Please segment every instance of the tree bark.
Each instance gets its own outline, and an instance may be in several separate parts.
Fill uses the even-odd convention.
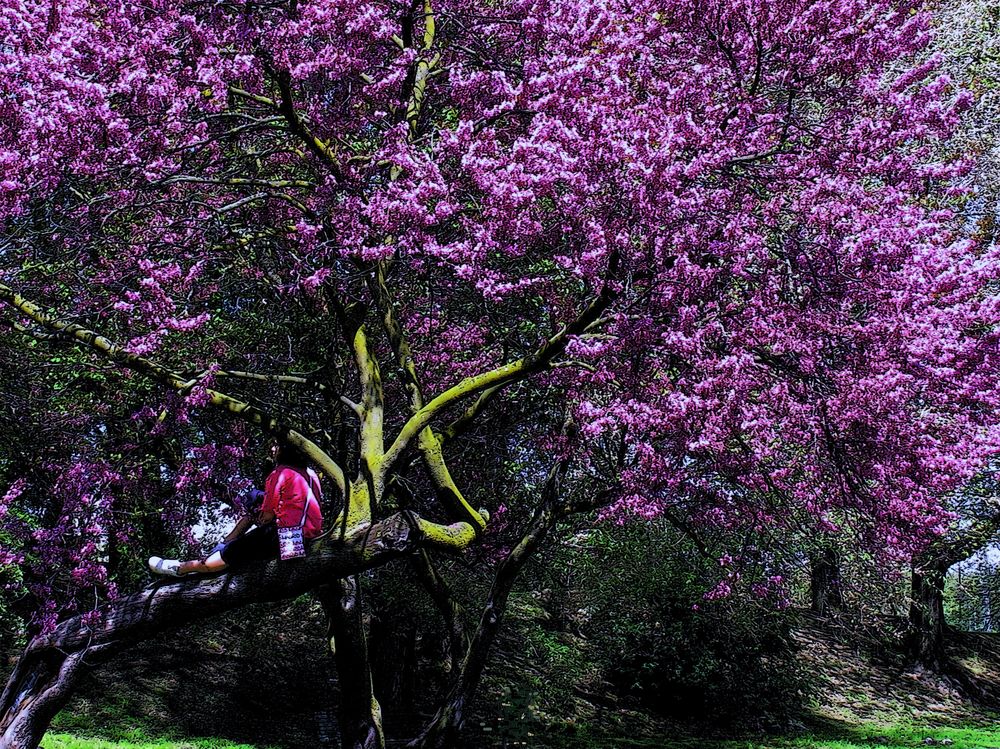
[[[336,663],[340,688],[341,717],[340,726],[343,749],[385,749],[385,743],[380,706],[374,694],[367,642],[362,613],[361,588],[357,575],[336,581],[322,590],[319,597],[330,619],[330,647]]]
[[[414,678],[418,668],[416,656],[417,622],[413,617],[400,622],[393,606],[396,601],[390,600],[387,609],[380,608],[365,619],[369,622],[367,633],[373,685],[381,703],[392,705],[392,716],[394,724],[398,724],[412,714],[416,690]]]
[[[813,613],[823,617],[827,617],[843,608],[843,594],[839,555],[835,549],[829,546],[825,546],[812,554],[810,560],[810,584],[811,606]]]
[[[464,611],[460,603],[453,597],[449,588],[434,566],[426,550],[422,550],[419,554],[411,556],[411,564],[419,580],[432,599],[440,614],[447,634],[447,672],[452,672],[462,659],[469,645],[463,622]]]
[[[270,562],[211,577],[158,581],[146,589],[100,607],[97,622],[80,615],[59,623],[53,631],[37,636],[29,644],[11,674],[0,701],[0,749],[35,749],[53,717],[70,697],[80,676],[88,666],[152,635],[252,603],[289,599],[336,578],[353,575],[414,551],[421,538],[400,515],[395,515],[343,541],[333,538],[318,540],[304,559]]]
[[[911,580],[909,648],[911,656],[919,662],[935,670],[957,672],[953,664],[949,664],[944,648],[944,640],[948,627],[945,619],[943,598],[946,575],[951,567],[969,558],[987,545],[1000,529],[1000,514],[995,503],[990,502],[983,514],[968,513],[973,521],[945,538],[940,539],[913,559]]]
[[[55,652],[40,653],[18,663],[7,690],[15,689],[4,695],[5,702],[9,701],[11,706],[0,721],[0,749],[33,749],[39,745],[51,721],[70,698],[82,675],[100,660],[111,655],[116,648],[111,643],[65,655]]]
[[[952,564],[950,560],[940,557],[926,557],[917,561],[913,567],[911,577],[911,596],[909,616],[910,624],[910,649],[912,657],[922,664],[935,670],[941,670],[945,665],[944,638],[947,626],[944,611],[943,593],[946,574]]]

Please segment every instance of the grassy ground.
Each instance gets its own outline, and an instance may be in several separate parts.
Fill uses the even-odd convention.
[[[953,749],[1000,749],[1000,727],[929,728],[917,726],[895,727],[862,727],[852,730],[850,735],[831,740],[818,740],[814,738],[805,738],[776,743],[774,747],[804,749],[908,749],[927,746],[949,746]],[[764,743],[759,745],[760,749],[772,746]]]
[[[947,746],[953,749],[1000,749],[1000,728],[922,728],[918,727],[896,728],[876,728],[858,729],[855,735],[831,738],[804,737],[793,739],[781,739],[766,741],[724,742],[718,745],[718,749],[914,749],[927,746]],[[697,744],[691,744],[691,749]]]
[[[728,741],[707,741],[703,739],[649,739],[638,741],[589,739],[577,737],[541,743],[509,741],[495,744],[496,748],[529,747],[533,749],[804,749],[916,749],[929,746],[950,747],[954,749],[1000,749],[1000,726],[990,728],[974,727],[958,728],[862,725],[845,730],[842,735],[826,738],[816,736]],[[81,738],[66,734],[49,734],[43,742],[44,749],[263,749],[243,744],[236,744],[215,739],[155,740],[138,735],[134,739],[115,742],[98,739]]]
[[[953,749],[1000,749],[1000,726],[987,728],[979,727],[952,728],[909,726],[888,727],[864,724],[840,735],[825,737],[815,735],[792,738],[779,738],[719,741],[708,741],[704,739],[591,741],[566,738],[565,743],[531,746],[531,749],[539,749],[543,746],[553,749],[600,749],[917,749],[923,747],[949,747]],[[529,747],[528,743],[516,746]]]
[[[983,728],[979,727],[951,728],[911,726],[889,727],[869,725],[851,729],[843,735],[828,738],[813,736],[759,740],[708,742],[701,740],[690,740],[668,744],[661,744],[662,749],[915,749],[929,746],[950,747],[954,749],[1000,749],[1000,727]]]
[[[187,739],[182,741],[162,740],[155,740],[137,736],[135,740],[119,741],[109,741],[101,739],[77,737],[67,734],[48,734],[42,742],[43,749],[256,749],[246,744],[236,744],[216,739]]]
[[[466,745],[478,749],[782,749],[919,749],[926,746],[959,749],[1000,749],[1000,716],[961,696],[951,682],[926,671],[907,669],[895,661],[877,658],[809,620],[796,629],[797,658],[822,677],[810,685],[810,701],[802,707],[803,734],[713,741],[688,737],[699,728],[650,720],[631,703],[614,701],[600,708],[581,698],[570,706],[543,704],[551,720],[539,711],[538,684],[494,696],[499,705],[513,702],[508,711],[481,725],[482,733],[468,736]],[[109,670],[57,718],[43,744],[44,749],[262,749],[279,746],[307,749],[317,746],[313,712],[308,711],[276,721],[268,714],[260,725],[247,723],[261,684],[284,684],[289,695],[299,686],[288,678],[281,663],[310,662],[306,646],[264,659],[255,633],[283,630],[275,611],[270,625],[216,630],[208,637],[191,638],[202,647],[195,652],[187,641],[175,645],[159,643]],[[964,635],[954,642],[953,659],[965,666],[981,685],[996,685],[994,704],[1000,704],[1000,635]],[[223,698],[207,705],[180,701],[185,692],[210,693],[209,684],[227,683]],[[510,669],[498,675],[502,684],[524,685]],[[211,732],[231,739],[190,739],[184,735]],[[324,673],[315,673],[306,682],[325,685]],[[294,725],[304,728],[294,741],[288,729]],[[587,652],[577,649],[572,656],[583,663]],[[221,720],[229,712],[239,713],[231,722]],[[608,685],[598,682],[592,691],[598,693]],[[251,705],[250,712],[236,710],[240,704]],[[549,677],[547,673],[532,674],[540,681]],[[236,674],[251,674],[250,678],[232,678]],[[725,731],[721,724],[707,729]],[[251,638],[245,647],[240,638]]]

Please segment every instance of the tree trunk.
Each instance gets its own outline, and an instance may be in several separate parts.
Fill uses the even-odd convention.
[[[0,749],[35,749],[53,717],[68,700],[85,668],[149,636],[249,604],[292,598],[337,577],[347,576],[386,563],[416,549],[420,537],[399,514],[372,525],[364,534],[341,541],[331,537],[317,542],[303,560],[270,562],[211,577],[200,576],[189,579],[159,581],[141,591],[101,606],[96,623],[77,616],[59,623],[53,631],[37,636],[30,642],[10,676],[0,704]]]
[[[932,557],[920,560],[914,564],[911,577],[911,597],[909,617],[910,623],[910,649],[912,657],[927,667],[940,671],[945,664],[944,639],[946,627],[943,598],[945,577],[951,565],[951,561],[938,557]]]
[[[51,721],[70,698],[80,678],[88,668],[110,655],[116,649],[111,643],[65,655],[53,651],[39,654],[18,663],[8,682],[2,698],[3,718],[0,722],[0,749],[33,749],[38,746]]]
[[[418,554],[410,557],[411,564],[421,583],[431,597],[441,616],[447,635],[446,664],[448,673],[452,672],[463,658],[469,643],[463,622],[464,609],[452,595],[447,585],[434,566],[427,551],[422,549]]]
[[[812,554],[810,560],[810,580],[811,608],[814,613],[825,618],[833,613],[841,610],[843,606],[843,595],[839,553],[832,547],[825,546]]]
[[[410,744],[411,749],[449,749],[459,746],[459,739],[467,718],[467,709],[474,696],[488,660],[490,650],[499,631],[509,595],[520,572],[560,517],[553,506],[545,504],[536,515],[521,541],[499,565],[476,632],[458,671],[454,676],[451,687],[438,711],[419,737]]]
[[[330,648],[335,658],[340,689],[341,715],[340,728],[343,749],[384,749],[385,745],[380,706],[374,694],[362,612],[361,589],[357,575],[334,582],[320,591],[320,599],[330,619]]]
[[[398,725],[401,719],[412,715],[416,690],[414,680],[417,670],[416,651],[417,627],[414,619],[399,621],[390,610],[372,616],[368,631],[368,639],[373,685],[382,703],[393,705],[393,723]]]

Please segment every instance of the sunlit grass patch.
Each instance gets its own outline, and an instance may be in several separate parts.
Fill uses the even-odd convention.
[[[707,742],[700,745],[706,749],[917,749],[923,747],[948,747],[952,749],[1000,749],[1000,727],[960,727],[894,726],[861,725],[847,730],[843,736],[834,737],[810,736],[740,741],[726,741],[713,744]]]
[[[138,735],[135,740],[112,741],[101,739],[72,736],[68,734],[48,734],[40,745],[44,749],[263,749],[252,745],[242,744],[236,744],[225,740],[208,738],[202,739],[167,740],[146,739]]]
[[[765,737],[734,740],[710,740],[699,738],[656,739],[576,738],[539,744],[531,748],[574,749],[920,749],[924,747],[947,747],[951,749],[1000,749],[1000,727],[933,727],[903,724],[892,726],[862,724],[824,735],[815,734],[796,737]]]

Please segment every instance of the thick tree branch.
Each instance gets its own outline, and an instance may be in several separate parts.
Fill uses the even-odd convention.
[[[331,579],[342,579],[414,552],[422,541],[413,524],[398,514],[344,540],[321,539],[315,542],[306,558],[292,561],[275,560],[214,576],[159,582],[143,590],[99,607],[97,620],[83,614],[59,623],[54,630],[33,639],[12,671],[0,702],[0,747],[36,747],[53,715],[72,693],[78,668],[95,655],[108,655],[162,632],[252,603],[288,599],[321,586]]]
[[[453,668],[457,667],[468,645],[468,640],[463,624],[463,608],[454,597],[447,583],[438,572],[426,550],[421,550],[418,554],[411,556],[410,560],[418,579],[430,596],[442,617],[448,634],[449,656]]]
[[[328,166],[338,184],[344,181],[344,177],[339,160],[336,155],[327,144],[312,133],[305,125],[295,107],[294,98],[291,86],[291,77],[289,71],[278,71],[276,75],[281,97],[278,107],[279,112],[284,116],[292,132],[304,141],[309,150]]]
[[[415,413],[406,423],[391,446],[386,452],[382,469],[389,470],[420,432],[442,411],[460,400],[492,390],[526,378],[549,367],[552,361],[564,351],[571,337],[586,332],[614,300],[616,293],[607,284],[601,294],[571,323],[553,336],[534,353],[485,373],[467,378],[440,394]]]
[[[377,263],[372,274],[367,276],[369,288],[373,295],[382,319],[382,324],[398,361],[411,410],[416,413],[423,405],[422,390],[411,349],[398,319],[386,279],[387,264],[384,260]]]
[[[267,106],[274,109],[279,109],[279,103],[268,97],[250,92],[238,87],[230,85],[228,88],[230,94]]]
[[[387,263],[379,262],[368,279],[369,286],[382,317],[383,326],[397,359],[411,412],[416,413],[423,405],[423,395],[412,352],[397,315],[386,279]],[[428,554],[424,551],[411,558],[411,563],[421,583],[431,597],[443,619],[448,635],[450,662],[457,665],[467,644],[462,619],[462,610],[445,581],[436,570]],[[468,528],[478,535],[485,527],[485,515],[472,509],[463,496],[446,465],[438,439],[427,426],[420,434],[418,442],[422,459],[438,495],[457,517],[472,519]]]
[[[329,390],[328,385],[308,377],[293,375],[278,375],[235,370],[219,370],[213,373],[214,378],[230,378],[251,380],[273,384],[296,384],[303,385],[320,392]]]
[[[949,567],[968,558],[984,547],[1000,530],[1000,511],[996,513],[975,519],[968,527],[956,529],[951,536],[940,539],[929,546],[919,557],[926,563],[936,565],[944,563]]]
[[[360,403],[354,403],[347,398],[341,399],[350,406],[359,419],[360,475],[350,486],[344,512],[339,520],[342,530],[370,524],[384,493],[385,475],[381,468],[384,450],[383,422],[384,416],[383,390],[379,365],[370,348],[364,323],[357,325],[349,339],[353,350],[361,389]]]
[[[273,180],[246,178],[208,178],[189,175],[175,175],[162,179],[158,184],[162,185],[183,184],[196,184],[226,186],[247,186],[268,187],[276,189],[285,189],[290,187],[301,188],[315,188],[316,184],[310,181],[293,179]]]
[[[355,360],[358,370],[362,393],[360,403],[362,424],[361,429],[361,442],[363,457],[366,458],[372,471],[376,470],[384,452],[383,431],[384,407],[384,396],[379,364],[370,347],[365,326],[361,325],[357,328],[352,341]]]
[[[488,660],[489,654],[500,628],[509,596],[521,571],[547,536],[562,518],[578,510],[591,509],[606,504],[613,495],[611,490],[601,491],[586,499],[582,498],[576,502],[560,501],[560,486],[567,471],[567,463],[563,460],[553,466],[542,490],[539,504],[531,521],[521,539],[498,566],[491,588],[482,611],[477,629],[459,669],[455,672],[450,689],[444,703],[422,734],[409,745],[413,749],[444,749],[455,746],[467,716],[466,710],[474,695]]]
[[[424,0],[424,31],[422,48],[414,72],[413,83],[405,115],[408,127],[408,137],[411,142],[416,139],[418,133],[419,121],[426,90],[427,81],[440,58],[440,54],[431,55],[430,51],[434,45],[436,32],[436,22],[431,0]]]
[[[423,395],[411,349],[398,318],[386,280],[386,264],[381,262],[376,265],[374,273],[368,277],[369,286],[381,314],[383,325],[399,364],[411,411],[416,414],[424,407]],[[439,497],[456,519],[466,520],[477,535],[485,529],[486,515],[481,511],[477,511],[470,506],[451,474],[443,454],[441,441],[428,426],[420,431],[417,442],[425,467]]]
[[[440,432],[439,439],[443,445],[467,432],[472,426],[482,411],[504,387],[498,386],[484,391],[463,413]]]
[[[325,585],[332,579],[344,579],[412,553],[433,542],[417,532],[412,518],[397,514],[342,539],[326,538],[315,541],[306,558],[290,561],[274,561],[229,571],[219,575],[166,580],[98,608],[98,620],[82,615],[60,622],[55,629],[32,640],[13,670],[0,700],[0,746],[23,747],[36,746],[52,717],[73,691],[77,667],[99,655],[104,657],[152,636],[247,604],[288,599]],[[358,630],[337,629],[338,639],[347,648]],[[377,729],[378,707],[372,697],[369,714]],[[347,607],[348,613],[360,614],[356,604]],[[353,654],[344,652],[350,663]]]
[[[335,579],[346,577],[384,564],[418,549],[423,540],[403,517],[396,514],[344,539],[328,538],[317,540],[305,558],[288,561],[277,560],[232,571],[216,576],[197,576],[161,583],[101,606],[101,623],[87,626],[79,616],[62,622],[50,633],[38,636],[28,646],[27,653],[36,653],[49,649],[68,651],[112,641],[134,642],[160,632],[255,602],[283,600],[297,596]]]
[[[45,333],[25,326],[15,321],[0,320],[0,325],[7,327],[24,336],[40,342],[48,343],[67,342],[71,339],[57,333]]]

